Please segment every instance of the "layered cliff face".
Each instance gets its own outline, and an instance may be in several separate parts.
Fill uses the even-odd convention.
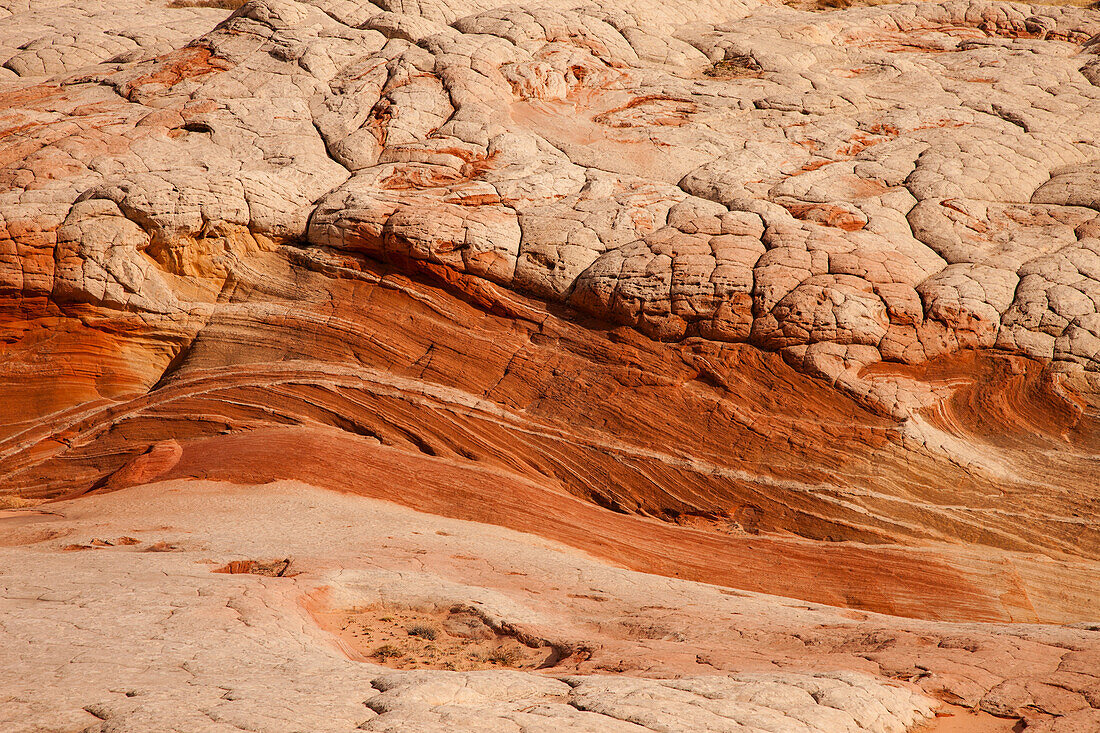
[[[211,476],[253,470],[266,479],[319,470],[325,451],[257,453],[251,463],[224,460],[219,440],[244,448],[260,430],[293,426],[318,443],[354,447],[379,443],[505,471],[603,507],[781,542],[851,540],[869,544],[938,544],[936,552],[978,573],[961,545],[1093,561],[1100,551],[1096,527],[1100,89],[1090,40],[1100,21],[1086,10],[983,4],[888,6],[823,14],[749,5],[509,9],[249,2],[208,32],[157,56],[166,43],[210,20],[213,8],[150,8],[152,41],[138,33],[121,52],[109,5],[75,37],[45,35],[15,52],[5,66],[2,425],[5,488],[31,497],[52,497],[103,486],[105,477],[160,440],[203,453]],[[1030,583],[1008,570],[987,614],[1015,619],[1088,612],[1075,596],[1056,612],[1031,608]],[[364,476],[333,470],[333,485],[360,485]],[[879,608],[935,616],[928,610],[879,602]],[[6,19],[27,34],[34,14]]]
[[[754,2],[494,3],[471,0],[372,3],[251,0],[234,11],[211,3],[11,6],[0,25],[0,478],[0,492],[30,500],[69,498],[188,478],[258,485],[285,479],[396,502],[418,510],[542,535],[631,569],[917,619],[1067,623],[1096,619],[1100,607],[1100,197],[1100,14],[1084,9],[983,2],[915,3],[816,13]]]

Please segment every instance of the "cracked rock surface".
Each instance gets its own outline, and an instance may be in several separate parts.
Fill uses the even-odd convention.
[[[508,530],[422,514],[390,504],[286,481],[261,487],[172,480],[0,516],[0,595],[3,605],[0,720],[9,731],[323,731],[716,731],[826,733],[901,733],[930,717],[944,698],[1040,725],[1088,715],[1097,683],[1095,629],[921,622],[844,610],[612,568],[561,545]],[[522,671],[495,664],[482,671],[393,671],[373,660],[355,661],[313,618],[319,606],[362,608],[371,603],[390,610],[470,607],[508,627],[531,645],[573,645],[549,667]],[[288,556],[292,571],[282,577],[211,572],[240,558]]]
[[[1067,622],[1091,618],[1096,600],[1100,446],[1092,337],[1097,281],[1094,141],[1096,17],[1090,10],[988,3],[909,4],[813,13],[756,3],[488,6],[430,2],[386,5],[253,0],[232,11],[176,1],[142,7],[161,40],[115,49],[120,5],[15,7],[1,21],[42,64],[6,64],[0,152],[0,469],[4,492],[38,499],[120,488],[171,475],[247,482],[297,479],[393,499],[428,511],[536,532],[643,570],[915,617]],[[461,488],[439,462],[438,492],[390,492],[351,469],[378,444],[475,468],[488,464],[524,489],[509,497]],[[80,53],[63,52],[62,27],[81,29]],[[630,522],[620,514],[654,517],[665,525]]]
[[[664,3],[660,12],[630,3],[491,7],[472,2],[378,5],[337,1],[252,0],[211,30],[213,7],[148,7],[152,30],[111,31],[122,6],[11,9],[4,37],[31,39],[8,50],[5,113],[3,286],[21,310],[45,299],[59,306],[139,314],[146,325],[185,340],[210,310],[233,267],[253,249],[288,242],[312,255],[366,257],[404,267],[426,265],[473,276],[638,329],[654,339],[747,342],[773,352],[880,411],[903,419],[935,402],[930,395],[867,378],[865,370],[882,362],[916,366],[959,351],[995,348],[1028,355],[1094,390],[1100,364],[1098,164],[1100,18],[1084,9],[983,2],[917,3],[818,14],[753,3]]]
[[[151,0],[89,3],[0,1],[0,502],[3,597],[0,714],[24,731],[276,730],[743,730],[901,733],[945,703],[1057,733],[1100,727],[1095,630],[1100,601],[1100,11],[976,0],[901,3],[817,13],[755,0],[555,0],[502,4],[487,0]],[[393,670],[316,621],[389,603],[444,615],[477,602],[491,630],[547,655],[548,668],[461,670]]]

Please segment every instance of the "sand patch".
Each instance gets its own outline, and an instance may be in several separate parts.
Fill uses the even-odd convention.
[[[270,577],[292,577],[299,573],[290,571],[291,559],[287,558],[280,560],[263,561],[251,560],[234,560],[219,568],[212,571],[216,573],[231,574],[252,574]]]
[[[342,650],[352,659],[377,663],[398,669],[434,669],[464,671],[495,668],[534,669],[555,666],[561,660],[562,654],[553,648],[527,646],[516,638],[492,628],[472,610],[457,606],[445,612],[431,612],[384,606],[367,606],[341,609],[314,609],[310,612],[321,627],[336,637]]]
[[[1021,720],[997,717],[982,711],[976,711],[956,706],[947,705],[939,711],[939,716],[915,728],[911,733],[1018,733],[1024,729]]]

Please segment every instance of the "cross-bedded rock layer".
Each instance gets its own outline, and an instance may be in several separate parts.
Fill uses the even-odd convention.
[[[157,37],[125,41],[91,23],[75,35],[45,35],[12,51],[4,69],[34,85],[9,81],[5,110],[3,282],[9,309],[29,322],[50,308],[99,310],[173,343],[159,354],[168,360],[213,308],[228,278],[254,248],[291,242],[309,255],[363,256],[397,264],[428,263],[573,307],[668,342],[693,337],[760,346],[889,414],[904,418],[936,401],[928,392],[863,373],[877,362],[917,365],[964,349],[999,348],[1028,355],[1093,385],[1100,365],[1100,221],[1097,214],[1100,167],[1097,18],[1088,10],[980,2],[886,6],[819,15],[751,3],[585,6],[487,7],[459,2],[404,4],[249,2],[216,28],[164,56],[138,61],[215,11],[207,9],[160,10],[174,21]],[[8,18],[12,33],[31,33],[36,16]]]
[[[66,729],[317,730],[695,730],[898,731],[930,714],[934,697],[1054,731],[1088,730],[1100,720],[1094,624],[1052,627],[949,622],[1086,622],[1100,613],[1100,157],[1100,14],[1089,10],[983,2],[916,3],[815,14],[749,0],[494,3],[489,0],[251,0],[176,0],[140,5],[105,0],[91,8],[62,2],[0,3],[0,494],[42,499],[120,492],[54,506],[64,515],[0,513],[5,616],[0,713],[6,724]],[[579,674],[559,679],[523,672],[390,672],[335,656],[307,610],[393,602],[445,611],[459,601]],[[294,554],[287,578],[208,573],[208,569],[245,567]],[[564,543],[628,569],[565,558],[556,546],[484,525],[500,525]],[[380,498],[451,519],[435,519],[309,486]],[[804,599],[789,602],[683,582],[698,581]]]
[[[895,5],[816,14],[752,2],[554,4],[251,1],[218,24],[226,9],[147,6],[155,32],[122,37],[110,30],[125,8],[25,10],[2,20],[6,37],[35,37],[6,53],[0,132],[0,315],[2,322],[0,457],[5,490],[44,498],[195,474],[246,482],[298,477],[371,493],[362,448],[380,443],[437,459],[487,465],[532,488],[541,523],[514,509],[477,509],[454,490],[394,497],[439,512],[538,531],[644,568],[914,616],[1061,621],[1092,615],[1100,538],[1096,525],[1100,440],[1096,417],[1100,303],[1100,85],[1100,17],[1088,10],[981,2]],[[671,553],[628,550],[658,539],[593,512],[571,529],[549,520],[571,495],[605,507],[703,528],[662,528]],[[748,578],[742,566],[760,547],[777,563],[797,556],[801,572]],[[861,542],[816,553],[813,542]]]

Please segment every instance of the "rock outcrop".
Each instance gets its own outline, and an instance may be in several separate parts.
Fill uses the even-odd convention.
[[[423,512],[533,533],[634,570],[925,621],[1085,623],[1100,612],[1100,137],[1100,12],[1081,8],[958,0],[811,12],[755,0],[497,4],[484,0],[297,0],[108,2],[89,8],[63,2],[2,5],[0,35],[0,493],[34,501],[136,491],[154,482],[205,479],[252,486],[287,480],[398,502]],[[925,693],[973,707],[1004,683],[988,713],[1017,716],[1034,707],[1054,726],[1095,718],[1095,680],[1074,677],[1083,706],[1021,701],[1065,671],[1044,651],[1010,680],[991,663],[964,676],[976,686],[922,684]],[[541,703],[587,713],[587,698],[629,725],[636,697],[687,705],[742,696],[741,681],[661,686],[638,675],[620,688],[535,682]],[[920,680],[927,650],[915,648],[864,673]],[[393,679],[393,711],[416,709],[420,683]],[[513,724],[525,705],[508,698],[490,706]],[[1089,631],[1070,631],[1069,649],[1095,654]],[[809,664],[799,674],[850,669]],[[455,724],[423,719],[424,730]]]
[[[1028,355],[1097,388],[1097,187],[1097,20],[1089,11],[980,2],[887,6],[820,15],[755,4],[665,4],[661,13],[633,6],[498,8],[433,3],[402,7],[279,0],[247,3],[214,29],[163,55],[147,58],[212,12],[193,8],[155,11],[174,20],[158,33],[121,36],[102,29],[123,10],[109,6],[78,34],[46,33],[13,53],[3,67],[27,84],[7,81],[4,286],[25,321],[44,317],[49,306],[143,315],[130,329],[156,335],[155,363],[119,377],[119,387],[145,383],[215,309],[218,297],[253,250],[294,245],[303,259],[362,257],[465,274],[637,328],[661,341],[747,342],[774,352],[883,412],[906,418],[936,398],[898,379],[868,377],[864,370],[881,362],[916,365],[964,350],[998,348]],[[41,19],[12,15],[10,34],[29,33]]]
[[[1095,726],[1098,673],[1095,624],[1074,627],[926,622],[845,610],[614,568],[560,545],[513,531],[418,513],[402,507],[287,481],[255,487],[196,481],[173,481],[48,505],[53,513],[0,518],[0,594],[5,608],[0,675],[0,722],[6,731],[261,731],[483,731],[698,732],[902,733],[940,708],[947,722],[974,721],[973,730],[1010,731],[1019,718],[1040,730],[1075,731]],[[441,614],[475,614],[536,650],[561,649],[537,670],[494,657],[477,670],[401,669],[383,667],[391,655],[408,655],[412,643],[378,654],[376,639],[361,639],[365,660],[315,620],[325,608],[345,609],[351,617],[379,607],[384,624],[411,608]],[[291,574],[224,573],[225,565],[269,557],[289,558]]]

